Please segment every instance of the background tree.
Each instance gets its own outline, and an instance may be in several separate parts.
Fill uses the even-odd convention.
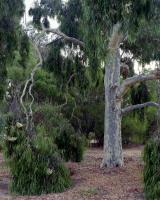
[[[7,75],[7,72],[6,67],[7,63],[13,61],[14,53],[14,52],[18,47],[18,42],[20,27],[20,21],[23,14],[24,9],[23,0],[17,1],[19,0],[10,1],[6,1],[2,0],[0,3],[0,49],[1,49],[0,56],[0,74],[1,78],[0,85],[0,98],[3,99],[5,88],[5,83]]]
[[[147,80],[151,80],[159,78],[159,71],[155,71],[150,74],[142,76],[137,76],[127,79],[120,85],[120,58],[119,49],[121,45],[127,40],[134,44],[137,38],[140,29],[153,20],[157,17],[159,2],[157,1],[115,1],[113,2],[107,1],[101,1],[93,2],[87,1],[82,1],[82,14],[79,20],[81,20],[84,43],[73,36],[69,36],[61,31],[56,29],[44,29],[44,31],[53,33],[59,36],[63,40],[82,47],[83,49],[85,46],[85,51],[89,61],[90,66],[93,68],[97,68],[105,64],[105,96],[106,98],[105,103],[106,107],[105,112],[105,123],[104,146],[104,158],[101,166],[119,166],[123,165],[121,133],[121,119],[122,113],[125,113],[137,108],[141,108],[148,105],[152,105],[157,106],[157,104],[151,103],[147,103],[135,106],[131,106],[125,109],[121,110],[122,98],[128,88],[129,87],[139,82]],[[56,12],[50,16],[59,15],[61,9],[58,8]],[[48,1],[43,2],[42,0],[40,5],[49,5]],[[62,4],[62,8],[67,7],[69,4]],[[45,20],[45,14],[40,16]],[[53,11],[55,11],[57,7],[55,5]],[[149,60],[153,59],[152,55]],[[153,54],[151,51],[150,55]],[[42,8],[43,11],[44,6]]]
[[[122,151],[121,134],[121,114],[127,111],[127,109],[121,110],[121,105],[123,96],[128,88],[128,87],[145,80],[155,79],[159,77],[159,73],[155,72],[155,74],[146,76],[137,76],[124,80],[120,86],[120,58],[119,51],[120,45],[125,39],[127,36],[127,39],[132,39],[137,37],[137,32],[147,21],[151,20],[152,16],[155,16],[156,12],[154,8],[155,5],[153,1],[133,1],[129,2],[125,1],[113,1],[115,2],[107,1],[107,2],[102,0],[97,2],[84,1],[84,21],[86,22],[85,27],[90,27],[87,30],[85,43],[89,50],[92,52],[90,47],[93,47],[93,43],[98,48],[94,48],[95,55],[100,58],[100,62],[105,61],[105,107],[105,122],[104,145],[104,158],[102,163],[102,167],[107,166],[111,167],[114,166],[119,166],[123,165]],[[131,106],[129,110],[131,111],[134,107]],[[108,49],[108,52],[105,50]],[[106,53],[106,56],[103,54]],[[138,108],[139,106],[135,107]]]

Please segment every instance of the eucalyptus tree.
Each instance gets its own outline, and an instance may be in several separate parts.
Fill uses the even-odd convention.
[[[37,15],[40,28],[41,26],[40,20],[43,19],[43,23],[47,25],[46,27],[42,26],[43,30],[48,33],[52,33],[58,36],[58,39],[68,42],[82,49],[86,55],[90,66],[96,68],[105,66],[105,76],[104,80],[105,90],[105,120],[104,143],[104,155],[101,167],[107,167],[122,166],[123,164],[121,133],[121,121],[122,115],[135,109],[139,109],[148,106],[159,106],[159,104],[152,102],[148,102],[141,104],[128,106],[127,108],[122,109],[123,96],[129,88],[139,82],[157,79],[160,79],[160,71],[158,70],[151,71],[150,73],[131,77],[121,82],[120,69],[120,46],[121,48],[128,42],[124,49],[129,51],[134,49],[137,54],[137,52],[133,45],[137,45],[137,49],[141,49],[140,53],[142,56],[147,44],[147,40],[143,41],[143,45],[139,45],[135,42],[143,35],[144,36],[143,28],[150,23],[157,23],[156,32],[159,28],[159,24],[157,22],[159,21],[159,1],[157,0],[113,0],[95,0],[97,1],[85,0],[78,1],[71,0],[66,4],[64,4],[60,1],[55,0],[51,1],[47,0],[41,0],[39,7],[41,9],[31,9],[34,21],[35,21]],[[61,17],[61,11],[65,9],[70,2],[77,2],[77,5],[81,5],[82,9],[79,18],[74,14],[71,22],[78,22],[77,26],[80,25],[81,29],[81,37],[77,37],[77,35],[72,35],[72,32],[62,32],[65,30],[59,29],[54,29],[48,28],[47,17],[47,16],[54,17],[56,16]],[[149,49],[150,54],[146,54],[149,61],[155,59],[154,53],[155,55],[156,49]],[[151,29],[151,34],[154,41],[154,30]],[[71,27],[71,24],[66,24],[67,27]],[[153,48],[153,42],[151,42],[152,46]],[[148,35],[147,30],[145,33]]]

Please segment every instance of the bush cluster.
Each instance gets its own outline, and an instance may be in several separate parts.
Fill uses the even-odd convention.
[[[5,134],[1,134],[4,140],[3,145],[3,149],[12,177],[10,188],[13,193],[17,193],[23,195],[27,195],[47,193],[56,192],[61,192],[68,188],[71,184],[70,174],[63,161],[63,160],[68,161],[80,162],[83,158],[84,146],[84,138],[76,132],[67,119],[65,119],[59,109],[49,104],[44,104],[46,105],[36,106],[34,114],[35,134],[31,137],[27,133],[24,126],[20,124],[13,120],[12,116],[7,117],[6,124]],[[4,130],[4,126],[0,129]]]
[[[64,118],[62,113],[60,112],[59,108],[53,106],[49,104],[44,104],[46,105],[42,105],[36,109],[35,110],[34,120],[35,126],[39,127],[39,129],[44,129],[44,130],[52,139],[57,147],[58,150],[62,157],[67,161],[72,160],[70,161],[79,162],[83,159],[84,147],[85,143],[84,141],[84,137],[82,136],[78,133],[76,133],[74,129],[67,119]]]
[[[14,126],[10,126],[7,131],[7,133],[5,137],[4,150],[8,163],[12,177],[10,188],[13,193],[18,193],[22,195],[40,194],[45,193],[57,192],[61,192],[65,190],[65,188],[69,187],[71,183],[69,171],[65,166],[58,152],[57,146],[53,143],[55,142],[43,132],[38,132],[37,136],[35,136],[32,140],[26,136],[26,132],[22,129],[22,130]]]
[[[147,119],[141,120],[140,119],[138,114],[132,115],[134,114],[129,114],[131,115],[124,116],[122,120],[122,138],[123,144],[132,143],[143,144],[145,141],[147,137],[148,129],[149,126],[148,121]]]

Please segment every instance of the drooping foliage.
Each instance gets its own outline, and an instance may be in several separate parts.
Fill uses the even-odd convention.
[[[72,77],[71,82],[70,80],[70,85],[82,88],[82,89],[86,89],[88,84],[86,72],[85,67],[85,63],[86,59],[82,50],[82,49],[73,44],[62,39],[58,37],[49,45],[49,54],[47,57],[45,64],[45,68],[50,71],[54,73],[58,81],[58,85],[61,89],[65,89],[66,85],[68,88],[67,82]],[[29,10],[30,15],[33,16],[33,22],[35,22],[35,17],[38,25],[41,19],[45,23],[48,17],[54,18],[55,16],[60,24],[59,29],[70,37],[74,37],[78,39],[81,39],[80,23],[80,19],[82,14],[81,4],[79,0],[72,0],[65,3],[58,1],[47,1],[49,0],[44,1],[42,0],[39,4],[35,5],[35,7]]]
[[[122,138],[123,144],[134,143],[140,143],[142,144],[146,142],[152,135],[156,127],[156,108],[151,107],[148,107],[137,110],[134,110],[134,111],[128,114],[123,116],[122,121]],[[123,107],[125,107],[129,105],[133,105],[142,104],[149,101],[157,101],[155,91],[156,93],[155,84],[152,82],[140,82],[142,83],[138,83],[130,88],[125,96],[123,103]],[[122,65],[121,69],[123,78],[126,78],[131,77],[136,75],[134,71],[133,64],[133,62],[131,65],[131,59],[122,58]],[[124,64],[125,62],[129,68],[128,70],[127,68],[127,74],[126,72],[126,68]]]
[[[30,47],[29,38],[26,33],[23,33],[23,31],[20,39],[20,45],[19,49],[20,57],[21,57],[19,61],[19,64],[24,68],[26,68],[27,62],[29,55]]]
[[[134,40],[125,40],[121,47],[124,51],[129,52],[129,51],[133,54],[133,58],[137,59],[140,62],[144,64],[144,63],[148,63],[154,60],[157,60],[157,62],[160,58],[160,53],[159,42],[158,42],[160,39],[160,30],[159,26],[160,22],[160,14],[159,16],[160,5],[159,1],[155,1],[150,1],[151,3],[153,2],[153,4],[151,8],[151,15],[147,21],[142,18],[140,22],[142,24],[141,25],[136,32],[136,38],[135,36]]]
[[[159,199],[160,195],[160,183],[159,185],[160,179],[159,171],[160,159],[160,143],[159,139],[152,139],[146,145],[144,151],[144,186],[145,196],[147,200],[155,199]]]
[[[131,88],[131,101],[132,105],[141,104],[149,101],[150,99],[150,95],[148,89],[147,84],[143,82],[141,82],[137,87],[135,86]],[[141,119],[143,120],[144,118],[144,108],[139,111],[135,111],[135,112],[139,112],[140,118]]]
[[[1,76],[0,85],[0,98],[2,99],[3,97],[5,88],[4,88],[7,75],[6,64],[11,61],[12,61],[14,56],[14,52],[18,47],[18,42],[20,27],[19,22],[20,24],[20,20],[23,14],[24,9],[23,0],[9,0],[7,1],[4,0],[0,1],[0,47],[1,51],[0,52],[0,78]]]
[[[149,0],[145,1],[142,0],[138,1],[127,1],[122,0],[112,1],[104,1],[106,0],[94,1],[84,0],[82,5],[83,5],[84,15],[83,19],[84,27],[84,38],[86,46],[86,49],[88,49],[89,56],[92,63],[95,63],[94,60],[99,60],[100,65],[102,61],[105,61],[107,53],[108,43],[109,39],[114,31],[114,25],[118,24],[121,28],[120,32],[123,33],[124,38],[128,38],[134,41],[137,36],[135,34],[141,25],[143,20],[149,20],[152,15],[152,7],[155,2]]]

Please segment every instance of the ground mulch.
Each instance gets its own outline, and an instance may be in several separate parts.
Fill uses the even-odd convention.
[[[84,161],[79,164],[71,163],[67,164],[71,171],[73,183],[72,187],[68,189],[64,192],[59,194],[52,194],[37,196],[16,196],[10,195],[8,190],[9,174],[7,169],[6,169],[2,154],[0,154],[0,200],[144,200],[143,189],[142,175],[143,163],[141,158],[142,146],[138,146],[124,149],[124,156],[125,166],[121,168],[107,169],[100,169],[100,164],[102,159],[103,153],[102,149],[95,148],[87,150],[85,156]]]

